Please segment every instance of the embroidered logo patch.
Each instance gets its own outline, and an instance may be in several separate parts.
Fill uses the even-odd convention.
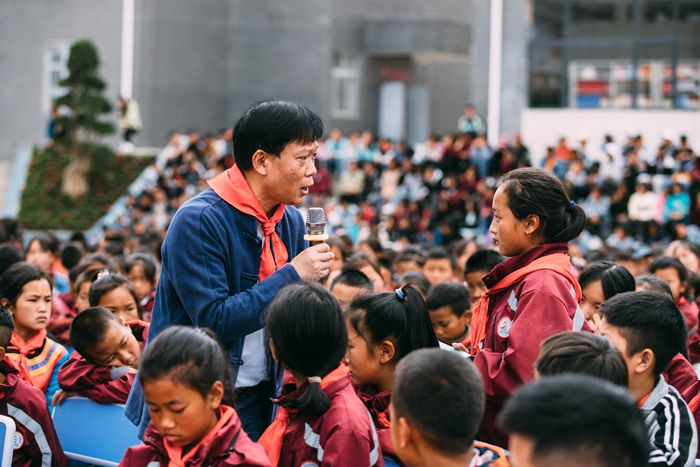
[[[501,338],[505,338],[509,337],[509,331],[512,324],[512,322],[509,318],[505,317],[504,318],[500,320],[497,326],[497,333]]]
[[[13,443],[13,449],[16,450],[22,447],[23,441],[23,437],[21,433],[17,432],[14,434]]]

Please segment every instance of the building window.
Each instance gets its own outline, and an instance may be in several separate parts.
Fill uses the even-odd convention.
[[[357,118],[359,114],[360,88],[361,60],[357,54],[342,52],[337,52],[333,54],[333,59],[331,75],[331,113],[333,117],[340,118]]]
[[[59,85],[59,82],[68,76],[67,64],[70,47],[69,42],[51,42],[46,47],[44,51],[44,89],[42,95],[42,108],[45,114],[51,114],[52,102],[59,97],[65,94],[67,90]]]

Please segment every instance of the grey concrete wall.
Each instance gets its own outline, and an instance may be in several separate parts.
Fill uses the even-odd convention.
[[[486,122],[488,103],[488,88],[489,78],[488,74],[489,64],[490,1],[472,0],[469,3],[471,7],[472,40],[468,60],[468,87],[467,102],[463,102],[455,118],[454,124],[456,127],[456,120],[463,113],[465,104],[470,103],[475,106],[477,114]]]
[[[139,101],[144,126],[142,132],[136,136],[135,143],[140,146],[163,146],[167,141],[167,133],[171,130],[185,131],[192,128],[202,132],[213,132],[232,124],[230,108],[232,77],[230,45],[232,35],[230,21],[230,3],[216,0],[148,0],[136,2],[135,29],[134,97]]]
[[[525,22],[526,5],[528,0],[504,0],[502,52],[502,73],[500,117],[500,135],[511,137],[515,134],[520,132],[520,111],[528,106],[527,76],[528,72],[527,49],[528,39],[528,28]]]
[[[48,0],[23,1],[19,0],[5,0],[0,3],[0,110],[0,157],[13,156],[18,146],[42,144],[46,141],[46,126],[49,115],[44,113],[41,102],[44,76],[44,51],[49,41],[58,40],[70,42],[87,37],[95,43],[101,59],[100,73],[107,83],[106,95],[116,100],[119,91],[121,19],[121,1],[97,2],[89,0],[66,0],[59,2]],[[110,118],[117,120],[114,113]]]

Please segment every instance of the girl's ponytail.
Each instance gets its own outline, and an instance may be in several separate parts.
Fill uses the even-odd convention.
[[[569,221],[564,229],[552,237],[551,243],[568,242],[577,238],[585,228],[586,224],[586,218],[585,211],[578,204],[570,205],[575,202],[570,200],[570,204],[566,209],[569,216]]]
[[[297,398],[284,399],[279,404],[284,407],[296,410],[300,412],[314,416],[319,416],[326,412],[331,407],[331,401],[323,391],[320,384],[322,377],[309,377],[309,385],[304,393]]]

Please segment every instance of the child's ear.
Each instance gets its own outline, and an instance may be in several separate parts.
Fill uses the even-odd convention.
[[[396,352],[394,344],[391,341],[387,340],[379,344],[378,347],[380,363],[384,364],[388,363],[393,360]]]
[[[4,360],[4,358],[6,354],[6,349],[2,347],[0,347],[0,361]]]
[[[635,356],[634,365],[634,369],[635,373],[639,374],[644,373],[648,371],[653,369],[655,365],[655,356],[652,350],[648,348],[646,348],[639,352]]]
[[[221,403],[221,401],[224,395],[224,386],[221,381],[217,381],[213,384],[209,394],[209,402],[212,409],[218,409]]]
[[[413,428],[408,420],[404,417],[400,417],[398,420],[391,422],[398,425],[398,439],[400,449],[405,449],[413,443]]]
[[[526,232],[528,232],[530,236],[535,235],[540,226],[540,217],[534,214],[530,214],[524,219],[525,223]]]

